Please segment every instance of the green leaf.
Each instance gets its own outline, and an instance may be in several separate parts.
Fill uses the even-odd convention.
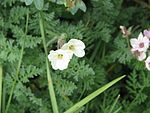
[[[35,7],[39,10],[43,10],[42,9],[44,5],[44,0],[34,0]]]
[[[86,104],[87,103],[93,99],[100,94],[113,85],[117,82],[124,78],[125,76],[126,75],[122,76],[118,78],[117,78],[114,80],[105,85],[94,92],[83,99],[77,103],[65,112],[63,113],[72,113],[76,111]]]
[[[25,4],[27,5],[31,5],[33,1],[34,0],[25,0]]]
[[[115,113],[113,111],[115,107],[120,96],[119,94],[118,96],[115,100],[113,104],[111,106],[109,113]],[[120,106],[120,108],[116,110],[116,113],[119,112],[117,111],[121,109],[121,108]]]

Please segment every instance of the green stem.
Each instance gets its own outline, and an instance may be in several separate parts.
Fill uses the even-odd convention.
[[[3,90],[2,94],[3,92],[2,97],[3,95],[2,102],[2,113],[4,113],[5,109],[5,102],[6,94],[6,90],[4,86],[5,86],[4,80],[3,82]]]
[[[48,47],[49,45],[53,43],[57,40],[58,40],[58,37],[54,37],[54,38],[47,42],[46,46]]]
[[[18,79],[19,72],[21,65],[23,55],[24,47],[23,45],[21,49],[20,57],[17,69],[16,73],[16,77],[12,85],[12,86],[9,97],[6,107],[5,113],[7,113],[10,105],[13,93]]]
[[[130,44],[129,37],[126,38],[127,42],[127,43],[129,50],[131,49]]]
[[[3,113],[7,113],[10,105],[13,93],[13,91],[14,91],[17,79],[15,79],[15,81],[13,83],[10,93],[9,98],[7,103],[5,112]]]
[[[24,48],[24,43],[21,48],[20,56],[17,69],[16,74],[15,80],[13,82],[12,86],[9,97],[6,107],[6,109],[4,113],[7,113],[12,99],[13,94],[17,81],[19,78],[18,78],[21,65],[23,56]],[[28,23],[29,15],[27,12],[26,24],[25,31],[25,36],[27,33]]]
[[[2,72],[2,66],[0,64],[0,111],[1,113],[2,103],[1,105],[2,101],[2,80],[3,79],[2,75],[3,77]]]
[[[48,86],[50,96],[52,107],[54,113],[59,113],[57,103],[55,94],[53,85],[51,76],[49,67],[48,58],[47,59],[48,54],[46,44],[45,37],[44,28],[43,21],[42,16],[43,18],[42,13],[43,12],[40,12],[39,17],[39,21],[41,33],[41,37],[43,41],[43,44],[46,57],[46,64],[47,72]]]

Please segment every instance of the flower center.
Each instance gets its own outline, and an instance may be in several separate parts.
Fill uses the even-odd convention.
[[[63,58],[63,54],[58,54],[57,57],[58,59],[62,59]]]
[[[69,50],[73,50],[71,51],[75,50],[75,49],[74,45],[70,45],[69,48]]]
[[[144,46],[144,43],[140,43],[139,46],[141,48],[145,47]]]

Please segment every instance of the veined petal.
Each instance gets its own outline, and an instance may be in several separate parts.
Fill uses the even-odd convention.
[[[135,38],[131,39],[130,40],[131,45],[133,48],[137,48],[139,44],[138,40]]]

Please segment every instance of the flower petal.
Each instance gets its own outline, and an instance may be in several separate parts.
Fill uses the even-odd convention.
[[[85,44],[80,40],[76,39],[72,39],[67,43],[71,43],[77,47],[81,49],[85,49]]]
[[[56,63],[56,67],[61,70],[67,69],[69,62],[69,60],[59,60],[61,61],[57,60]]]
[[[53,50],[51,50],[49,55],[48,56],[49,61],[53,61],[55,59],[55,55],[58,54]]]
[[[72,57],[72,54],[70,53],[66,50],[63,50],[59,49],[55,51],[51,50],[53,51],[50,51],[50,54],[48,56],[49,61],[51,61],[52,68],[55,70],[59,69],[62,70],[66,69],[67,68],[70,61],[70,57]],[[61,56],[61,57],[58,56],[62,55]]]
[[[142,40],[143,39],[143,35],[141,31],[138,37],[138,40]]]
[[[140,55],[139,57],[138,55],[138,60],[141,61],[143,61],[146,57],[146,53],[145,52],[141,52]]]
[[[144,35],[149,38],[150,38],[150,31],[148,30],[144,30]]]
[[[85,55],[85,51],[83,50],[77,50],[73,53],[78,57],[83,57]]]
[[[131,45],[133,48],[137,48],[139,44],[138,40],[135,38],[131,39],[130,40]]]
[[[146,59],[145,64],[146,67],[149,71],[150,69],[150,56]]]

